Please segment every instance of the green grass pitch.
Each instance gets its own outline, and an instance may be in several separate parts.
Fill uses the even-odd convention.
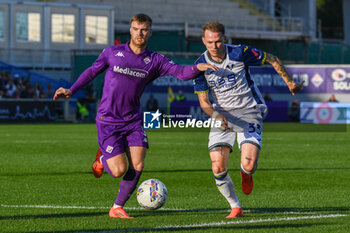
[[[167,203],[162,209],[154,211],[143,210],[138,206],[134,192],[126,206],[127,212],[136,219],[112,219],[108,217],[108,212],[115,199],[120,179],[114,179],[106,173],[99,179],[93,177],[91,167],[97,147],[95,124],[2,124],[0,128],[0,162],[0,232],[313,232],[350,232],[350,138],[349,127],[341,132],[311,132],[302,125],[277,124],[278,130],[265,130],[263,137],[263,148],[260,155],[258,171],[254,176],[254,191],[248,196],[241,191],[239,170],[240,164],[240,157],[236,144],[229,162],[230,176],[234,180],[236,192],[246,215],[242,218],[228,220],[224,218],[229,212],[228,205],[217,189],[211,171],[211,165],[207,149],[208,132],[195,130],[153,130],[148,132],[150,147],[147,154],[145,168],[140,181],[150,178],[157,178],[164,182],[169,192]],[[265,123],[266,128],[274,125]],[[296,127],[302,130],[288,130]]]

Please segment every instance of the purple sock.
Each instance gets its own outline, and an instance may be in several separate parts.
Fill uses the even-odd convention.
[[[129,168],[129,169],[125,175],[124,176],[120,183],[119,190],[119,192],[116,199],[115,204],[120,206],[124,206],[124,205],[131,195],[135,189],[138,182],[142,173],[142,171],[137,171],[133,169]]]
[[[112,172],[110,170],[106,161],[105,157],[102,157],[101,162],[102,160],[103,167],[105,171],[109,173],[112,177],[116,178],[117,177],[113,176]]]

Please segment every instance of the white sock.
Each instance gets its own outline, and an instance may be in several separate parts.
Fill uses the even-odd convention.
[[[123,207],[114,203],[113,205],[113,209],[114,208]]]
[[[221,193],[226,199],[232,208],[237,207],[241,207],[240,203],[235,193],[234,186],[233,182],[228,173],[227,170],[225,172],[217,174],[214,174],[215,181],[218,188]]]
[[[102,154],[99,158],[100,163],[103,164],[102,161],[103,156]]]

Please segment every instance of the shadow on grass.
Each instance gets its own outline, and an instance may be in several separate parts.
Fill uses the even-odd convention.
[[[350,212],[350,207],[321,207],[317,208],[248,208],[244,208],[245,215],[259,214],[258,216],[262,216],[261,214],[267,214],[269,217],[272,214],[306,214],[304,213],[311,214],[333,214],[337,213],[338,214],[344,212]],[[174,210],[160,209],[155,211],[143,210],[136,212],[138,217],[145,216],[149,217],[150,215],[153,216],[168,214],[178,213],[209,212],[221,212],[225,212],[229,213],[229,209],[222,209],[216,208],[218,209],[184,209]],[[216,215],[219,213],[215,213]],[[225,213],[222,214],[225,215]]]
[[[245,209],[249,211],[249,213],[282,213],[287,212],[285,213],[291,212],[300,213],[304,213],[309,212],[315,214],[321,214],[317,212],[320,212],[329,214],[333,214],[329,212],[337,212],[341,211],[342,212],[346,211],[350,211],[350,207],[322,207],[304,208],[272,208],[266,207],[268,208],[253,208]]]
[[[0,173],[0,177],[11,177],[32,176],[61,176],[82,175],[87,175],[92,176],[92,172],[90,171],[73,171],[71,172],[42,172],[34,173],[36,172],[12,173]],[[306,171],[311,170],[309,171],[334,170],[350,170],[350,167],[338,168],[330,168],[323,167],[319,168],[265,168],[259,168],[258,171]],[[212,173],[212,171],[209,167],[209,169],[176,169],[168,170],[170,169],[154,170],[144,170],[143,173],[172,173],[187,172],[191,173],[200,172],[207,172]],[[231,171],[240,171],[239,167],[238,169],[228,169]],[[109,175],[106,172],[105,175]]]
[[[31,215],[27,215],[11,216],[0,216],[0,221],[3,220],[14,220],[33,219],[39,219],[58,218],[64,218],[83,217],[93,217],[103,215],[108,215],[108,213],[106,212],[93,212],[91,213],[69,213],[51,214],[46,214],[34,215],[36,214]]]
[[[32,176],[64,176],[81,175],[91,175],[92,177],[92,171],[80,171],[62,172],[26,172],[20,173],[16,171],[16,173],[0,173],[0,177],[13,177]]]
[[[241,230],[257,230],[261,229],[270,230],[270,232],[277,232],[278,230],[282,232],[287,230],[289,231],[293,229],[298,231],[302,230],[301,228],[309,229],[313,227],[319,227],[323,225],[332,225],[329,223],[310,223],[300,224],[302,223],[294,224],[273,224],[275,223],[267,224],[261,224],[257,223],[249,225],[242,223],[228,223],[227,225],[217,226],[204,226],[202,227],[186,225],[173,226],[157,227],[149,227],[141,228],[143,227],[136,228],[114,229],[103,229],[97,230],[87,229],[76,231],[71,230],[65,231],[56,231],[57,233],[78,232],[90,233],[93,232],[116,233],[125,232],[179,232],[184,231],[189,232],[187,231],[196,232],[211,232],[215,230],[215,232],[225,231],[226,232],[233,232]],[[235,226],[231,226],[231,224],[238,224]],[[227,220],[231,222],[235,220]],[[27,232],[30,233],[36,233],[34,232]]]
[[[215,215],[216,220],[219,212],[228,211],[228,209],[205,209],[173,210],[160,209],[156,211],[140,210],[132,210],[128,211],[130,215],[135,217],[134,221],[140,221],[141,224],[145,218],[177,215],[187,213],[191,219],[191,212],[207,212],[208,220],[204,223],[179,224],[173,223],[164,226],[142,227],[131,228],[117,229],[84,229],[78,230],[56,231],[61,233],[70,232],[167,232],[196,231],[200,232],[207,231],[233,231],[255,229],[253,230],[263,229],[274,232],[278,229],[282,231],[287,230],[302,230],[301,228],[309,229],[313,227],[325,225],[331,225],[336,223],[331,223],[319,222],[323,218],[315,219],[312,217],[324,214],[337,214],[350,211],[350,207],[321,207],[317,208],[257,208],[243,209],[246,213],[244,218],[232,219],[223,219],[227,213],[222,213],[222,220],[216,221],[212,219],[210,215]],[[108,219],[108,212],[102,212],[80,213],[65,213],[59,214],[11,216],[0,217],[1,220],[45,219],[88,217],[93,217],[105,215]],[[303,225],[300,221],[310,221],[308,220],[317,221],[314,223],[305,222]],[[129,220],[115,219],[115,221],[131,221]],[[298,223],[290,223],[290,221],[299,221]],[[177,216],[173,216],[175,220]],[[296,218],[301,217],[300,220]]]

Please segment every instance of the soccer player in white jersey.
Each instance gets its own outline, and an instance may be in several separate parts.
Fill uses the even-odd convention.
[[[252,175],[257,169],[259,153],[261,148],[263,119],[267,109],[264,100],[249,73],[249,66],[255,66],[267,63],[271,64],[277,72],[284,80],[293,95],[302,89],[303,83],[299,84],[295,83],[279,59],[275,56],[255,48],[244,45],[233,45],[225,44],[225,29],[223,25],[217,22],[210,22],[203,27],[202,36],[202,40],[207,49],[200,57],[197,61],[197,63],[205,62],[219,67],[220,71],[208,70],[194,80],[194,88],[199,100],[202,110],[214,120],[222,122],[221,127],[218,128],[212,127],[209,136],[209,152],[212,163],[212,168],[217,186],[222,195],[226,198],[232,208],[231,213],[225,218],[234,218],[243,216],[241,205],[235,193],[234,186],[227,169],[228,160],[236,138],[241,154],[241,182],[243,192],[248,195],[252,192],[253,186],[253,180]],[[213,98],[214,104],[211,104],[208,95],[209,89]]]

